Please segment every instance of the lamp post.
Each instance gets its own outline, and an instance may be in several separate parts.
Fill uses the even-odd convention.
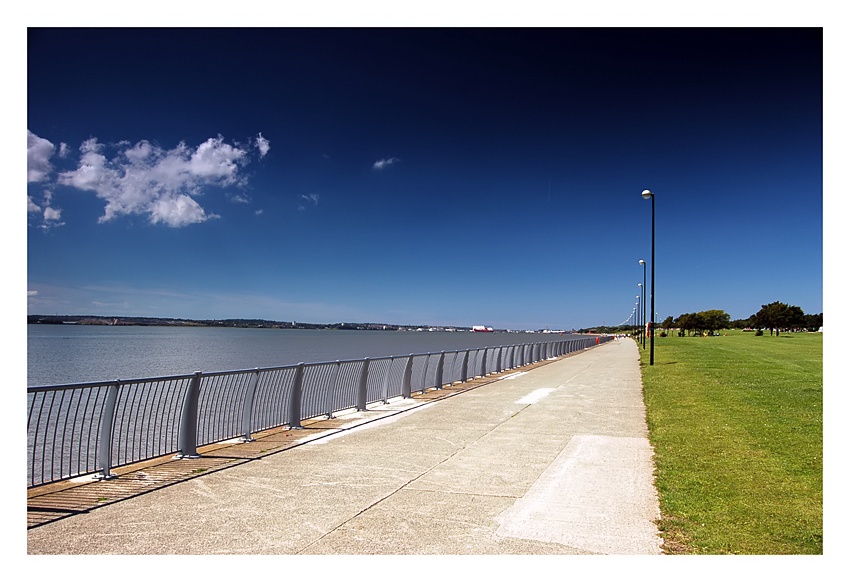
[[[635,305],[632,309],[632,327],[633,325],[635,331],[637,331],[637,311],[638,313],[637,303],[635,303]]]
[[[643,268],[643,282],[642,286],[643,306],[643,321],[642,323],[645,327],[646,321],[646,303],[645,299],[646,289],[646,262],[642,259],[638,261]],[[643,336],[643,348],[646,349],[646,334],[644,331]]]
[[[641,310],[640,295],[636,295],[636,307],[637,311],[636,318],[639,335],[640,333],[640,314]],[[640,334],[636,339],[639,346],[640,344]]]
[[[641,194],[643,198],[651,200],[651,267],[650,316],[650,365],[654,365],[654,339],[655,307],[654,295],[655,287],[655,217],[654,194],[650,190],[646,189]]]
[[[640,300],[641,308],[641,312],[639,316],[639,324],[641,328],[641,338],[645,338],[645,334],[644,330],[645,326],[645,300],[641,291]],[[642,345],[645,350],[645,341],[639,340],[638,344],[642,344]],[[642,283],[637,283],[638,287],[642,290]]]

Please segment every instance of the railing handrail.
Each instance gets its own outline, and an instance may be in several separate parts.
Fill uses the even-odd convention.
[[[303,420],[348,409],[364,410],[369,404],[449,385],[523,366],[595,345],[593,336],[493,346],[297,364],[139,378],[28,387],[28,487],[98,472],[101,478],[112,478],[111,468],[170,454],[188,458],[198,456],[198,447],[233,438],[251,439],[252,432],[282,426],[299,429]],[[611,336],[601,336],[595,343],[607,341]]]
[[[313,367],[322,365],[361,362],[365,359],[373,361],[425,356],[438,355],[444,352],[422,352],[420,353],[391,355],[387,356],[355,358],[343,360],[332,360],[262,367],[257,367],[228,370],[201,372],[202,377],[212,376],[242,374],[256,371],[263,372],[297,368],[298,364],[307,367]],[[153,376],[134,378],[122,378],[109,380],[45,385],[28,386],[26,391],[31,392],[50,390],[102,386],[106,386],[117,381],[124,384],[149,382],[192,378],[196,372],[161,376]],[[499,346],[485,346],[443,351],[447,354],[507,347],[529,345],[534,342],[511,344]],[[536,343],[557,343],[556,341]]]

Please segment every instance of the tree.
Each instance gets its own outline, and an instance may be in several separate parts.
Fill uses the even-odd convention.
[[[722,310],[708,310],[700,313],[705,329],[713,333],[719,330],[728,328],[730,323],[730,315]]]
[[[668,330],[674,325],[674,318],[671,316],[667,316],[667,317],[660,325],[661,328]]]
[[[802,327],[805,323],[805,316],[801,308],[797,306],[791,306],[777,301],[766,305],[762,305],[761,310],[754,315],[753,318],[757,326],[763,328],[769,328],[772,336],[775,329],[777,338],[781,329],[786,329],[794,327]]]
[[[804,316],[804,327],[809,331],[818,331],[823,325],[823,314],[822,313],[818,314],[808,314]]]
[[[730,316],[725,311],[719,310],[708,310],[696,313],[686,313],[679,316],[675,322],[682,331],[700,334],[706,331],[715,332],[721,329],[728,328],[730,323]],[[679,334],[684,336],[684,333]]]
[[[676,320],[676,324],[681,330],[680,336],[688,332],[700,331],[702,328],[702,323],[697,313],[683,313]]]
[[[751,328],[755,326],[755,324],[753,320],[754,316],[750,316],[749,318],[745,319],[739,319],[730,321],[729,327],[737,329]]]

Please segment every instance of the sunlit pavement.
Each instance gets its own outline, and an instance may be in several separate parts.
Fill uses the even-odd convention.
[[[306,430],[297,446],[30,529],[28,533],[28,554],[335,554],[660,554],[662,545],[655,524],[658,514],[651,447],[648,442],[636,344],[623,338],[528,369],[502,374],[500,378],[438,400],[410,399],[337,419],[329,431]]]

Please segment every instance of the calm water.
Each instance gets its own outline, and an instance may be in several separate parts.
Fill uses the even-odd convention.
[[[39,325],[27,325],[28,386],[150,377],[192,373],[196,371],[213,372],[316,362],[455,350],[468,348],[554,341],[579,337],[566,335],[495,333],[246,329],[242,328],[188,328],[124,326]]]

